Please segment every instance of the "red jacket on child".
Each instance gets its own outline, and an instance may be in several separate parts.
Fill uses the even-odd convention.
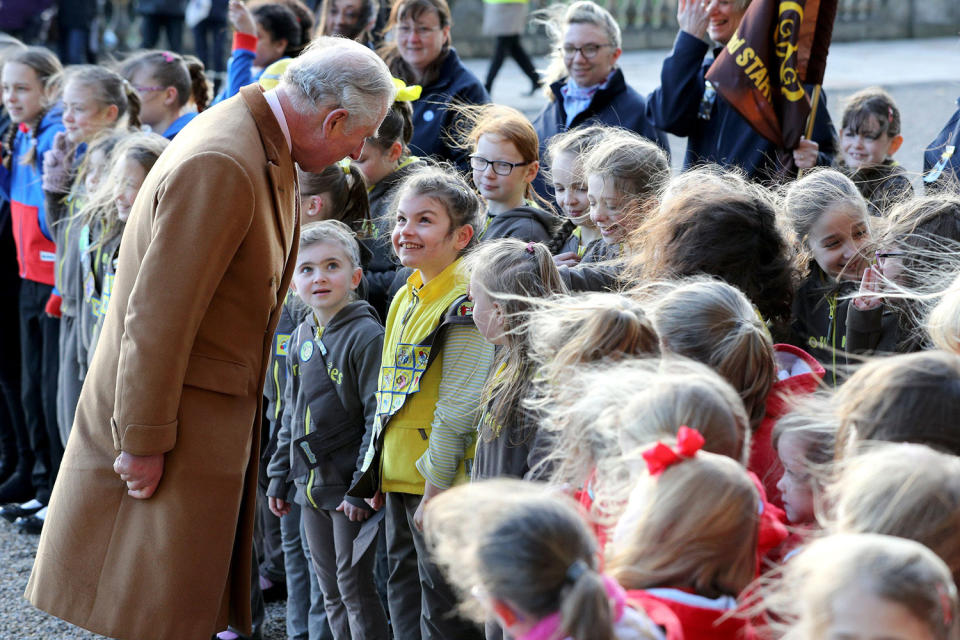
[[[750,624],[749,620],[732,615],[737,606],[734,598],[727,596],[716,599],[712,599],[694,594],[686,590],[665,588],[627,591],[628,602],[642,608],[649,618],[665,630],[667,640],[754,640],[756,636]]]

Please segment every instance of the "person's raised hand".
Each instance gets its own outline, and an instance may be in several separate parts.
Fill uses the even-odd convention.
[[[291,509],[291,504],[283,499],[274,497],[268,497],[268,507],[273,514],[278,517],[282,517],[290,513]]]
[[[709,22],[709,14],[708,7],[709,3],[702,0],[678,0],[677,18],[680,29],[681,30],[701,40],[706,40],[707,33]]]
[[[67,193],[70,188],[72,173],[73,149],[65,132],[61,131],[56,133],[51,148],[44,153],[43,160],[42,189],[47,192],[56,194]]]
[[[345,500],[343,500],[336,510],[337,511],[344,513],[351,522],[362,522],[366,520],[370,517],[371,513],[369,510],[354,505]]]
[[[816,166],[818,158],[819,146],[817,142],[803,138],[802,137],[797,147],[793,151],[793,158],[798,169],[809,169]]]
[[[866,269],[863,274],[859,290],[858,296],[853,299],[854,306],[861,311],[869,311],[877,308],[881,306],[883,302],[882,298],[878,295],[880,291],[882,276],[882,272],[878,266],[873,266]]]
[[[164,465],[164,454],[137,456],[122,451],[115,460],[113,467],[114,470],[126,484],[129,496],[139,499],[149,499],[155,492],[163,475]]]
[[[557,267],[563,266],[572,267],[580,263],[581,259],[575,251],[569,251],[558,254],[553,257],[554,262]]]
[[[228,17],[231,24],[237,32],[255,36],[257,32],[256,24],[252,13],[243,1],[239,0],[230,0],[228,7]]]

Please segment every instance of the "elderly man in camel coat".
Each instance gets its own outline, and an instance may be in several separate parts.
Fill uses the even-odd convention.
[[[276,90],[265,93],[255,85],[197,117],[166,150],[144,182],[123,236],[115,285],[100,342],[81,395],[74,424],[50,505],[26,596],[37,607],[96,633],[128,640],[208,640],[215,631],[231,625],[249,633],[252,541],[262,390],[273,333],[294,266],[299,226],[296,162],[306,171],[317,171],[346,156],[358,157],[365,138],[375,134],[395,93],[388,68],[368,48],[344,39],[322,38],[290,66]]]

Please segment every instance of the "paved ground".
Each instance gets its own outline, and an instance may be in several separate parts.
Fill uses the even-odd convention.
[[[891,92],[902,112],[904,143],[896,158],[910,172],[918,177],[922,169],[922,153],[927,144],[936,136],[954,110],[960,91],[960,38],[941,38],[909,41],[871,41],[855,43],[837,43],[831,48],[824,86],[830,112],[837,123],[842,112],[842,102],[847,96],[864,87],[879,85]],[[535,116],[546,102],[541,93],[528,98],[529,82],[512,60],[507,60],[497,78],[493,90],[493,100],[516,107],[531,117]],[[639,92],[645,94],[657,87],[662,60],[670,53],[666,49],[623,53],[621,64],[629,83]],[[682,160],[686,141],[671,136],[672,155],[677,166]],[[487,60],[471,59],[465,64],[482,79],[486,77]],[[534,60],[538,69],[546,68],[546,59],[540,58]]]
[[[909,171],[919,175],[922,165],[922,150],[940,130],[954,109],[955,101],[960,92],[960,38],[913,41],[842,43],[832,47],[825,83],[830,111],[838,119],[843,98],[865,86],[882,85],[892,92],[903,113],[905,144],[896,157]],[[10,524],[0,521],[0,640],[16,640],[91,639],[100,637],[79,630],[33,609],[22,598],[36,548],[36,538],[18,535]],[[541,109],[545,99],[541,95],[525,97],[529,83],[512,61],[507,61],[497,80],[493,99],[517,107],[532,117]],[[660,65],[668,51],[643,51],[623,54],[622,63],[629,82],[642,94],[657,87]],[[275,604],[268,607],[268,622],[264,636],[268,640],[281,640],[285,637],[282,606]],[[487,60],[466,60],[467,64],[482,80],[485,76]],[[678,161],[683,157],[684,141],[672,137],[673,156]],[[538,59],[537,68],[545,67],[545,60]]]

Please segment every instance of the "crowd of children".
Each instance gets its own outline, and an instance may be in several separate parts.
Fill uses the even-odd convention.
[[[960,259],[960,190],[921,195],[893,157],[902,143],[900,111],[888,93],[876,87],[851,95],[842,114],[835,165],[774,186],[752,182],[741,172],[712,164],[674,173],[661,146],[634,132],[589,122],[543,141],[523,113],[502,105],[452,107],[448,159],[467,160],[470,169],[410,153],[420,88],[399,81],[397,99],[358,157],[299,177],[301,231],[295,271],[276,334],[265,392],[259,519],[281,554],[287,593],[287,636],[294,638],[602,640],[730,638],[960,638],[956,580],[960,575]],[[293,0],[229,8],[238,33],[227,84],[215,99],[198,60],[164,51],[135,52],[116,66],[66,67],[45,49],[0,40],[3,106],[10,125],[3,137],[0,189],[9,206],[19,276],[15,287],[19,342],[3,356],[21,362],[17,376],[4,373],[0,429],[0,514],[26,532],[40,531],[83,381],[110,301],[124,226],[142,182],[173,137],[190,135],[190,119],[253,81],[267,87],[309,41],[313,18]],[[424,16],[444,0],[403,0]],[[538,179],[553,187],[549,201],[533,190]]]

